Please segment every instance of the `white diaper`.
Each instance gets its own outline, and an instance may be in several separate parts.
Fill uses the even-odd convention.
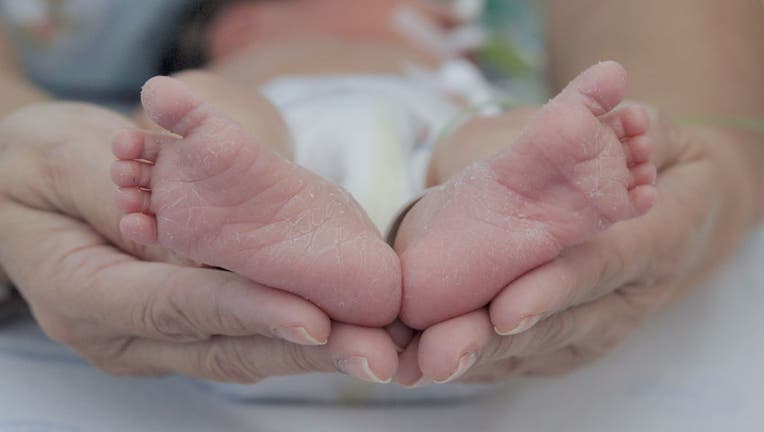
[[[313,171],[338,184],[350,192],[367,212],[380,231],[384,232],[401,206],[423,190],[433,144],[450,123],[455,120],[462,109],[454,100],[459,99],[469,103],[481,103],[495,96],[474,65],[461,61],[452,61],[436,73],[413,67],[404,76],[385,75],[310,77],[298,76],[277,79],[264,87],[263,92],[281,112],[291,133],[296,163]]]
[[[453,100],[460,99],[469,104],[481,104],[495,96],[477,69],[469,63],[455,60],[436,72],[413,68],[403,76],[349,76],[281,78],[266,85],[262,91],[281,112],[291,132],[296,162],[345,188],[355,197],[383,234],[404,204],[416,197],[424,188],[428,163],[433,145],[443,131],[458,118],[462,108]],[[414,390],[407,390],[395,385],[371,385],[350,378],[331,374],[296,377],[271,378],[255,386],[202,383],[204,387],[233,399],[266,402],[356,403],[363,402],[399,403],[417,401],[421,403],[453,401],[484,393],[486,386],[464,385],[432,386]]]

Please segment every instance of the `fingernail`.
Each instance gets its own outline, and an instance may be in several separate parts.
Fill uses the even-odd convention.
[[[432,380],[424,376],[423,375],[420,379],[412,384],[408,385],[402,384],[403,387],[411,389],[425,386],[432,383]]]
[[[278,337],[289,342],[306,346],[318,346],[327,344],[327,340],[320,340],[314,337],[302,326],[288,326],[286,327],[281,327],[273,329],[273,333]]]
[[[336,365],[338,370],[343,373],[368,382],[383,384],[391,383],[392,377],[384,380],[377,376],[371,369],[367,358],[358,356],[354,356],[349,358],[337,360]]]
[[[457,369],[447,378],[443,380],[439,380],[433,379],[433,382],[440,384],[444,384],[452,381],[460,377],[466,372],[474,365],[477,360],[477,354],[474,352],[469,352],[471,353],[464,354],[460,359]]]
[[[543,315],[533,315],[527,316],[520,321],[514,328],[508,330],[504,330],[497,327],[493,327],[496,333],[501,336],[507,336],[516,335],[524,332],[528,330],[537,324],[541,319]]]

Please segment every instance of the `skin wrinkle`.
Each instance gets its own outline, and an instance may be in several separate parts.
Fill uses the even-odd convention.
[[[168,154],[160,151],[153,168],[163,171],[162,176],[164,181],[169,181],[186,184],[197,184],[216,179],[226,176],[230,171],[238,167],[236,163],[230,164],[221,171],[215,172],[208,172],[203,176],[198,178],[188,177],[186,170],[179,170],[184,173],[186,178],[173,179],[171,176],[172,171],[165,173],[163,169],[164,160],[162,156]],[[225,159],[238,161],[246,146],[242,145],[235,145],[236,151]],[[166,146],[199,145],[195,142],[189,143],[183,143],[180,140],[176,142],[167,144]],[[195,165],[199,162],[193,161],[189,163],[175,160],[169,163],[172,165]],[[187,159],[185,154],[189,151],[185,149],[181,149],[174,155],[176,158]],[[227,147],[232,147],[230,143],[234,142],[238,144],[239,140],[224,141]],[[207,151],[212,153],[218,160],[217,153],[210,147],[206,147]],[[260,157],[254,155],[252,163],[254,165]],[[209,171],[209,162],[204,162],[205,167],[205,171]],[[193,136],[182,141],[195,141]],[[210,160],[208,154],[203,161]],[[221,143],[219,136],[217,144]]]
[[[234,226],[243,225],[249,227],[247,237],[253,237],[255,232],[262,229],[266,229],[273,226],[273,221],[279,221],[279,214],[290,205],[294,205],[294,201],[302,198],[303,192],[309,186],[301,182],[298,190],[291,192],[292,197],[280,203],[278,207],[273,211],[273,215],[265,218],[270,220],[269,222],[260,226],[253,232],[251,228],[256,223],[250,222],[245,224],[241,223],[234,224]],[[239,206],[243,206],[249,202],[255,202],[262,199],[262,194],[267,192],[283,183],[284,179],[290,179],[286,176],[279,176],[276,182],[267,186],[265,190],[261,191],[256,195],[249,198]],[[231,228],[229,223],[225,227],[213,229],[213,233],[219,238],[227,238],[229,233],[225,233],[232,230],[237,231],[242,231]],[[213,206],[198,206],[199,210],[210,207],[218,207],[217,205]],[[186,212],[190,218],[190,211],[197,207],[189,207]],[[251,219],[251,212],[245,212],[247,216]],[[191,220],[187,219],[187,226],[191,226]],[[191,188],[191,190],[198,194],[197,188]],[[257,207],[259,206],[251,205],[247,207]],[[218,240],[211,240],[217,242]],[[241,236],[241,234],[236,235]]]
[[[206,172],[205,176],[197,179],[192,178],[185,181],[185,183],[193,183],[194,185],[202,183],[206,181],[215,180],[224,177],[237,167],[237,163],[230,164],[221,171],[214,171],[210,169],[211,162],[209,161],[214,159],[218,164],[220,158],[212,147],[207,147],[208,154],[202,160]],[[245,148],[244,144],[238,144],[234,153],[226,158],[229,159],[238,161]],[[219,145],[231,146],[231,142],[238,142],[238,140],[232,140],[223,143],[218,142]],[[254,165],[259,157],[255,156],[253,159],[252,164]]]
[[[34,136],[40,141],[34,145],[29,142],[28,134],[23,134],[28,139],[9,141],[0,139],[6,146],[2,160],[5,166],[3,172],[15,172],[15,184],[33,188],[30,190],[17,187],[5,189],[4,193],[12,200],[27,207],[45,211],[55,211],[59,209],[70,210],[69,200],[59,198],[61,180],[66,178],[68,164],[61,164],[62,160],[71,157],[63,137]],[[2,126],[12,129],[7,133],[13,132],[13,120],[19,119],[18,122],[26,122],[25,115],[32,108],[25,108],[18,111],[4,119]],[[55,108],[66,107],[75,110],[78,104],[71,103],[57,103]],[[21,177],[30,181],[19,181]],[[57,156],[49,156],[55,153]]]
[[[173,133],[183,138],[194,133],[199,125],[211,126],[215,124],[209,122],[212,113],[206,104],[198,104],[170,125],[168,123],[168,130],[178,131],[183,133]],[[168,110],[158,109],[152,105],[149,101],[156,100],[157,90],[152,90],[149,98],[142,98],[142,102],[146,105],[147,111],[151,111],[160,121],[156,123],[167,124],[166,118],[170,116],[170,113],[178,113],[178,108]],[[188,103],[178,99],[175,103],[176,107],[182,103]],[[219,130],[214,131],[219,133]]]
[[[135,369],[131,366],[127,366],[120,361],[131,348],[136,339],[132,337],[120,337],[104,344],[104,349],[99,350],[97,358],[91,360],[94,366],[107,372],[115,376],[128,376],[132,374]],[[145,370],[146,375],[160,375],[162,372],[155,370]]]
[[[69,294],[80,294],[93,292],[93,286],[97,285],[96,281],[100,279],[104,273],[131,261],[130,257],[122,253],[116,254],[112,254],[111,258],[103,262],[93,263],[93,257],[99,256],[101,251],[109,250],[111,252],[112,248],[103,242],[89,244],[85,247],[76,248],[72,251],[65,252],[57,259],[58,263],[55,267],[59,269],[64,268],[73,268],[78,269],[77,272],[83,275],[84,282],[80,290]],[[72,267],[65,266],[67,261],[75,261]],[[86,259],[78,260],[81,255],[87,255]]]
[[[149,319],[151,305],[154,304],[159,293],[155,292],[152,292],[147,301],[139,304],[140,307],[135,308],[131,314],[132,319],[132,323],[129,327],[149,330],[155,328],[150,326],[151,322],[150,317]],[[170,282],[177,270],[173,270],[163,275],[160,286],[170,286]]]
[[[147,329],[151,332],[156,332],[161,338],[174,341],[194,341],[207,339],[210,335],[200,329],[194,322],[183,306],[178,303],[177,298],[183,298],[183,296],[168,294],[167,290],[177,290],[177,284],[173,281],[181,271],[180,269],[173,269],[165,275],[164,282],[159,286],[164,286],[165,290],[151,292],[148,301],[144,303],[140,313],[140,322],[141,328]]]
[[[521,221],[525,222],[531,220],[517,215],[509,215],[501,213],[497,210],[494,210],[488,203],[504,202],[506,200],[501,200],[486,198],[484,197],[490,193],[486,189],[478,185],[474,185],[472,194],[458,194],[461,196],[467,195],[471,200],[476,198],[480,201],[478,206],[473,206],[468,207],[471,218],[492,226],[504,232],[516,231],[518,227],[523,225],[522,223],[506,221],[507,216],[514,221]],[[487,213],[494,213],[501,217],[503,223],[496,222],[492,221],[487,218]],[[512,199],[507,201],[515,203],[516,201],[521,208],[526,205],[522,199]],[[468,182],[462,184],[469,186],[473,186]],[[518,206],[511,205],[510,208],[514,209]],[[474,179],[470,176],[470,180]]]
[[[60,187],[67,172],[65,168],[70,165],[64,162],[69,158],[67,145],[63,142],[49,144],[43,148],[37,147],[32,150],[32,154],[36,154],[39,163],[34,171],[43,180],[38,191],[45,193],[29,193],[29,191],[20,190],[15,195],[11,189],[11,197],[14,201],[35,209],[43,211],[61,208],[66,209],[68,214],[81,215],[75,204],[70,204],[73,200],[64,198],[68,195],[63,194]],[[42,203],[33,203],[28,201],[28,196],[36,197]]]
[[[564,184],[573,186],[589,204],[588,208],[595,210],[600,217],[608,224],[612,224],[612,220],[604,215],[593,201],[591,197],[597,194],[585,191],[580,189],[578,182],[571,181],[570,175],[565,173],[567,172],[556,164],[551,161],[555,158],[550,156],[542,150],[539,154],[549,163],[548,166],[554,167],[557,172],[566,180]],[[593,161],[597,164],[598,168],[597,172],[602,173],[601,165],[602,161],[600,157],[603,152],[608,148],[605,145],[599,153],[585,160],[581,160],[575,163],[574,169],[578,166],[582,166]],[[596,131],[597,135],[607,132],[601,128],[597,128]],[[597,185],[595,185],[595,191],[599,190],[599,181],[600,175],[597,178]],[[529,197],[523,197],[530,202],[537,201]],[[587,140],[581,140],[582,146],[586,147]],[[558,138],[562,140],[566,139],[570,141],[569,137],[561,136]],[[537,144],[535,147],[539,149],[544,149],[543,145]],[[593,139],[597,142],[602,142],[597,136]]]
[[[538,235],[545,237],[550,245],[550,250],[561,250],[555,238],[547,234],[547,230],[542,229],[539,227],[533,227],[534,223],[528,224],[535,221],[523,219],[518,221],[517,219],[512,223],[508,223],[511,227],[497,227],[503,230],[508,231],[512,230],[525,232],[527,237],[529,232],[535,232],[539,234],[532,236],[536,245],[548,242],[542,242]],[[495,285],[500,286],[506,286],[507,280],[498,280],[498,276],[502,274],[498,269],[502,267],[504,263],[499,261],[501,258],[497,255],[488,253],[483,255],[483,259],[488,259],[494,262],[495,265],[491,268],[491,274],[489,280],[493,280]],[[485,250],[506,250],[507,253],[518,256],[520,260],[523,251],[517,248],[510,250],[505,249],[510,245],[495,245]],[[485,222],[490,224],[490,222],[484,221]]]
[[[292,196],[281,203],[275,208],[271,214],[268,214],[266,218],[270,221],[281,222],[289,220],[293,216],[281,215],[292,202],[300,197],[308,187],[309,185],[300,179],[298,187],[296,191],[290,193]],[[269,192],[283,183],[285,179],[291,179],[289,175],[284,175],[272,183],[266,186],[266,188],[260,191],[253,197],[252,202],[256,199],[261,199],[263,195]],[[251,218],[251,215],[247,214],[243,216]]]
[[[232,164],[221,172],[216,174],[212,174],[205,178],[200,180],[194,180],[178,181],[180,185],[192,186],[192,189],[196,190],[203,189],[212,190],[211,185],[205,185],[205,183],[217,180],[221,177],[228,177],[235,178],[248,176],[248,174],[240,174],[234,175],[230,173],[236,168],[245,173],[253,170],[258,161],[258,157],[253,157],[244,167],[237,167],[236,163]],[[249,199],[245,195],[242,202],[226,203],[218,202],[214,203],[216,207],[236,207],[241,205]],[[240,161],[241,154],[244,150],[244,146],[240,146],[242,147],[231,157]],[[229,184],[233,189],[242,187],[238,182],[222,182],[225,184]],[[212,197],[214,198],[226,190],[219,187],[214,187],[216,193]],[[164,177],[164,169],[162,174]],[[204,201],[209,203],[209,200]]]
[[[331,217],[325,217],[322,224],[317,225],[311,224],[311,229],[298,236],[291,236],[289,239],[264,245],[260,244],[250,249],[243,249],[242,251],[247,252],[253,249],[257,248],[259,253],[264,253],[267,255],[267,250],[281,245],[285,242],[295,242],[305,237],[314,238],[325,224],[331,222]],[[337,258],[338,262],[342,264],[343,260],[341,253],[341,244],[363,240],[356,238],[348,238],[347,240],[330,245],[325,248],[325,250],[318,250],[321,256],[327,251],[331,249],[337,249],[340,253]],[[307,251],[311,248],[312,242],[308,242],[305,247]],[[300,219],[308,217],[303,214]]]
[[[202,370],[207,370],[212,372],[212,376],[222,381],[228,382],[245,383],[253,384],[262,380],[266,375],[261,373],[241,350],[240,345],[235,345],[223,340],[223,343],[210,345],[201,358]]]
[[[264,227],[273,225],[283,222],[289,222],[294,220],[295,215],[282,215],[281,213],[285,212],[287,208],[292,206],[301,207],[301,205],[296,205],[294,201],[301,200],[304,193],[308,186],[305,182],[300,182],[297,190],[289,192],[290,197],[280,201],[277,207],[263,217],[269,222],[258,224]],[[243,204],[253,203],[246,207],[251,208],[259,209],[260,205],[254,205],[255,202],[263,200],[262,195],[274,188],[283,183],[284,178],[280,178],[279,181],[270,186],[265,190],[246,200],[239,207],[245,207]],[[252,212],[248,211],[244,211],[242,215],[243,222],[236,222],[230,221],[225,225],[230,226],[236,226],[240,225],[244,226],[259,225],[252,221]]]
[[[243,334],[252,330],[251,326],[245,325],[245,320],[236,312],[238,304],[229,308],[225,308],[227,296],[226,297],[227,287],[236,283],[234,279],[227,279],[218,290],[213,290],[213,297],[212,302],[215,306],[214,317],[219,327],[223,329],[232,329],[234,333]],[[273,326],[267,330],[271,336],[276,336]]]
[[[479,212],[470,211],[471,217],[505,232],[517,232],[518,228],[524,231],[528,231],[533,229],[534,225],[546,226],[546,223],[535,218],[523,215],[523,213],[505,214],[498,213],[503,217],[503,224],[496,223],[488,220]],[[528,208],[532,201],[530,198],[523,196],[521,192],[511,189],[497,181],[496,183],[502,185],[502,192],[508,192],[510,196],[517,195],[519,198],[512,198],[508,200],[487,200],[482,202],[506,202],[518,203],[518,206],[510,206],[515,212],[515,208]],[[554,244],[555,250],[562,250],[559,241],[552,237],[547,238]],[[482,196],[486,189],[480,188],[482,192],[475,195]],[[483,204],[485,207],[480,207],[491,212],[494,211]],[[541,210],[539,213],[548,213]],[[539,231],[550,231],[548,230],[543,230],[539,229]]]
[[[691,232],[695,235],[686,234],[682,234],[683,237],[690,239],[696,239],[694,243],[696,252],[684,257],[684,262],[671,261],[660,267],[664,270],[661,272],[667,279],[671,279],[673,274],[678,271],[684,271],[693,266],[696,262],[696,258],[702,249],[699,245],[705,244],[709,237],[703,235],[702,226],[708,226],[712,219],[718,212],[720,203],[716,202],[716,211],[708,212],[703,211],[705,224],[704,222],[699,226],[692,226],[684,224],[674,230],[678,236],[680,231]],[[674,204],[690,212],[695,213],[701,210],[694,207],[698,204],[683,196],[671,193],[670,197]],[[663,251],[656,250],[655,253],[662,253],[656,256],[667,256],[679,258],[685,255],[677,252],[666,255]],[[699,194],[705,193],[705,190],[698,190]],[[655,244],[655,247],[660,247],[662,244]],[[694,185],[687,185],[684,187],[694,187]],[[704,162],[700,165],[706,165]]]

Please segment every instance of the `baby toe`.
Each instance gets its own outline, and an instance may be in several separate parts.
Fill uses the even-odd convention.
[[[168,142],[177,140],[176,137],[163,133],[133,129],[129,129],[121,132],[114,138],[112,145],[112,152],[117,159],[126,160],[136,160],[154,163],[162,146]]]
[[[629,165],[631,167],[643,164],[650,161],[652,159],[653,151],[653,146],[652,139],[646,135],[642,135],[629,139],[625,144],[625,150]]]
[[[654,185],[657,178],[657,169],[655,165],[651,163],[643,163],[631,169],[631,180],[629,185],[629,189],[632,189],[638,186],[645,185]]]
[[[111,177],[113,182],[116,186],[125,188],[136,187],[141,187],[145,188],[150,186],[151,178],[151,166],[147,164],[135,161],[125,160],[114,161],[111,167]]]
[[[653,207],[658,197],[658,191],[656,187],[652,185],[639,185],[629,191],[629,196],[634,209],[634,213],[638,216],[644,215],[646,213]]]
[[[147,214],[137,213],[132,213],[123,217],[120,222],[120,231],[126,238],[139,244],[149,246],[157,243],[157,225],[156,218]]]
[[[118,188],[113,195],[113,200],[116,207],[125,214],[134,213],[142,213],[148,211],[150,206],[150,192],[137,188]]]

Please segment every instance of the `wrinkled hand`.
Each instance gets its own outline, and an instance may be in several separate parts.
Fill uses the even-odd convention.
[[[109,148],[112,135],[131,124],[117,115],[87,105],[69,104],[49,104],[29,107],[2,120],[0,127],[0,262],[31,307],[39,324],[50,337],[68,346],[98,367],[114,374],[149,375],[176,373],[215,380],[252,383],[272,375],[341,371],[369,381],[382,381],[392,376],[397,366],[396,349],[384,331],[330,323],[328,317],[311,303],[290,294],[248,281],[229,272],[187,266],[158,248],[140,248],[119,238],[118,215],[112,210],[108,169],[111,158]]]
[[[489,307],[433,326],[419,335],[401,356],[401,366],[396,380],[407,385],[459,380],[470,381],[491,381],[519,374],[545,374],[565,372],[600,357],[615,347],[647,317],[683,290],[691,287],[741,240],[751,222],[752,211],[740,211],[737,218],[724,210],[725,200],[753,207],[744,190],[737,197],[726,197],[720,181],[721,165],[735,166],[720,149],[730,144],[730,136],[721,131],[678,129],[653,112],[652,137],[656,147],[655,161],[659,167],[659,202],[650,213],[638,219],[618,224],[590,241],[568,250],[555,260],[530,272],[514,282],[498,295]]]

